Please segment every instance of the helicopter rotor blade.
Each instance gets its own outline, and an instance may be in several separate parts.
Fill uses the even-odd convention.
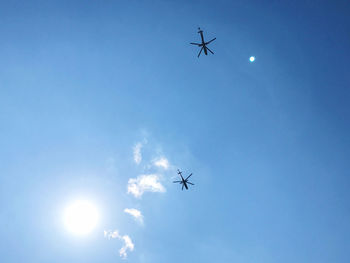
[[[202,47],[197,57],[199,57],[204,47]]]
[[[187,179],[189,178],[192,176],[192,172],[188,177],[187,176],[185,180],[189,180]]]
[[[206,47],[208,51],[209,50],[213,55],[215,53],[212,51],[207,47]]]
[[[205,43],[206,45],[210,43],[215,40],[217,39],[215,38]]]

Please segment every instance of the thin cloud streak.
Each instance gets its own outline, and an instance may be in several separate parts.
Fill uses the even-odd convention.
[[[145,192],[166,192],[166,190],[164,186],[159,182],[159,176],[156,174],[150,174],[146,175],[141,175],[136,178],[133,178],[129,179],[127,188],[129,193],[133,195],[137,198],[140,198],[144,193]]]
[[[143,216],[141,212],[141,211],[138,210],[133,208],[128,208],[124,209],[124,212],[131,215],[132,216],[133,216],[136,221],[142,224],[143,224]]]
[[[126,259],[127,257],[127,251],[133,251],[134,249],[134,245],[131,239],[128,235],[120,235],[118,230],[112,231],[106,231],[105,229],[104,233],[104,237],[110,239],[114,239],[116,238],[122,241],[123,241],[123,245],[119,252],[121,258]]]
[[[142,160],[142,155],[141,150],[143,145],[141,144],[143,143],[138,143],[134,146],[133,150],[133,154],[134,160],[136,164],[140,164]]]

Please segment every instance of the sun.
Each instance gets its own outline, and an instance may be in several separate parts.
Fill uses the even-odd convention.
[[[64,212],[64,223],[67,229],[74,234],[79,235],[85,235],[91,232],[96,226],[98,222],[99,218],[99,214],[96,206],[92,203],[86,200],[76,200],[67,206]]]

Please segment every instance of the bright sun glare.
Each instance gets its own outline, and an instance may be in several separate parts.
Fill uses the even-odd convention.
[[[69,205],[65,210],[64,215],[64,221],[65,225],[69,231],[77,235],[85,235],[92,231],[96,226],[98,222],[99,216],[98,212],[95,206],[91,202],[84,200],[77,200]]]

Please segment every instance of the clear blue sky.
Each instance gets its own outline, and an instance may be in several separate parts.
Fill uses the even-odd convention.
[[[350,7],[347,1],[217,1],[1,1],[0,9],[0,262],[30,262],[122,262],[118,251],[123,245],[122,240],[104,238],[103,230],[116,230],[132,239],[134,250],[128,252],[126,262],[170,262],[301,263],[348,262],[350,247],[350,161],[350,107],[349,49],[350,45]],[[62,222],[62,212],[66,204],[79,197],[85,197],[97,204],[101,214],[99,225],[91,234],[83,238],[74,236],[66,230]],[[154,174],[166,192],[146,192],[139,198],[128,192],[128,180]],[[209,46],[216,54],[197,58],[198,48],[188,44],[199,40],[197,26],[203,28],[206,39],[218,38]],[[186,174],[193,172],[192,181],[196,185],[188,191],[182,191],[179,185],[172,184],[178,167]],[[124,211],[127,207],[142,211],[144,223],[140,224]],[[169,168],[165,169],[154,165],[161,157],[169,161]],[[138,164],[133,160],[137,144],[142,159]],[[254,63],[248,62],[251,55],[257,56]]]

